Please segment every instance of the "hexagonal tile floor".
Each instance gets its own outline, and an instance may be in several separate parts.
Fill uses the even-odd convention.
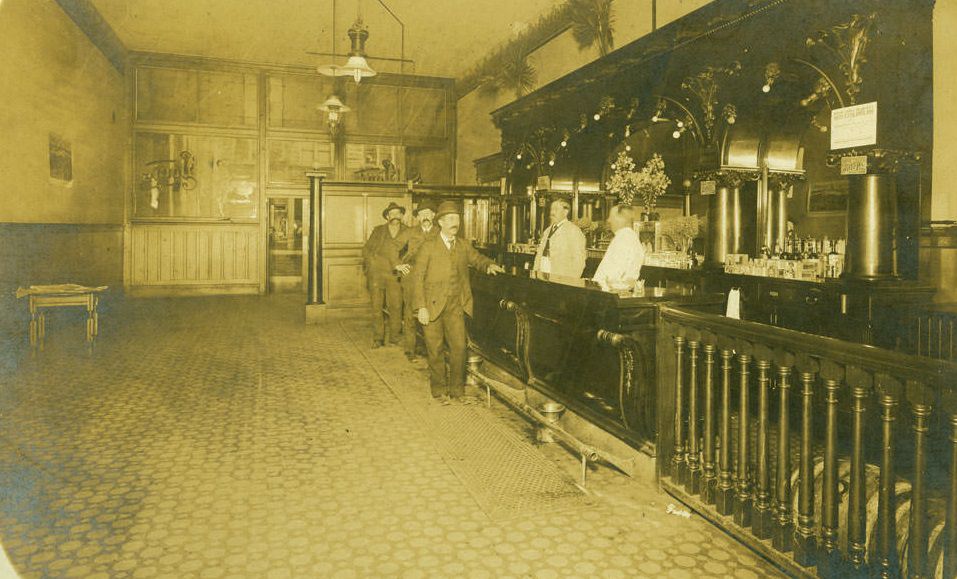
[[[745,577],[781,576],[772,566],[701,520],[666,515],[667,497],[606,467],[592,469],[587,494],[573,486],[577,460],[557,447],[534,445],[528,425],[500,405],[445,409],[428,408],[425,368],[410,366],[398,349],[368,350],[360,322],[305,327],[299,298],[227,298],[114,301],[103,308],[99,346],[91,358],[82,347],[82,322],[67,315],[48,318],[48,349],[33,360],[21,345],[9,351],[0,369],[0,540],[22,577],[483,577]],[[488,461],[525,456],[526,475],[562,491],[557,502],[516,503],[496,499]],[[446,431],[449,422],[496,441],[495,452],[465,451]]]

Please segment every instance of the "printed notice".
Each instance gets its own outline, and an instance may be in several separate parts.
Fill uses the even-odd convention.
[[[873,145],[877,144],[877,101],[868,103],[831,110],[831,149],[834,150]]]

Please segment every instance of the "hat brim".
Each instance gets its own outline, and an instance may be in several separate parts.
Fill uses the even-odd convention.
[[[387,218],[389,212],[395,209],[401,210],[400,211],[403,216],[407,213],[405,207],[399,206],[391,206],[387,208],[382,212],[382,214],[383,218]]]

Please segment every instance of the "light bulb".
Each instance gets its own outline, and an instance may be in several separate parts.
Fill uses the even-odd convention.
[[[617,165],[618,164],[614,163],[610,165],[612,170],[616,170],[617,169]]]
[[[736,118],[734,115],[730,115],[727,119],[728,124],[733,124],[736,122]]]
[[[762,91],[764,93],[769,93],[771,89],[771,87],[769,84],[765,84],[764,86],[763,84]]]
[[[625,151],[628,152],[632,151],[630,150],[632,149],[630,145],[626,145],[625,147]]]
[[[548,164],[549,166],[553,166],[555,165],[555,161],[553,160],[549,160]]]
[[[672,134],[673,138],[676,139],[680,138],[681,134],[682,133],[678,130],[675,130]]]
[[[600,120],[601,116],[599,113],[595,113],[593,116],[593,119],[596,121]]]
[[[684,127],[684,123],[680,120],[676,122],[676,126],[679,128],[680,128]]]
[[[562,140],[560,144],[562,148],[567,146],[567,142],[566,140]]]
[[[659,119],[658,115],[654,115],[651,119],[651,121],[657,123]]]
[[[519,153],[516,155],[516,159],[520,160],[522,159],[522,155],[523,154]]]

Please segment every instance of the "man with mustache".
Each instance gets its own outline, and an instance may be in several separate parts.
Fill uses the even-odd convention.
[[[363,248],[364,265],[371,298],[373,322],[373,348],[382,347],[385,342],[385,324],[383,306],[387,305],[389,318],[389,339],[392,344],[398,345],[402,321],[402,294],[396,267],[400,265],[399,250],[396,240],[407,227],[400,221],[407,210],[393,201],[382,213],[387,223],[375,227]]]
[[[428,354],[431,393],[434,399],[444,405],[450,404],[450,398],[468,404],[474,400],[464,398],[466,345],[465,314],[472,315],[472,296],[468,270],[469,266],[492,275],[503,272],[503,268],[479,253],[468,240],[457,239],[461,219],[459,210],[455,203],[447,201],[440,204],[435,218],[441,232],[423,243],[416,256],[413,270],[414,288],[414,303],[419,323],[423,325]],[[446,380],[445,349],[448,343],[449,374]]]
[[[396,268],[401,275],[401,281],[403,300],[404,349],[407,359],[413,363],[416,359],[416,343],[417,331],[414,306],[414,281],[412,275],[412,265],[419,250],[426,240],[438,235],[438,228],[433,226],[435,213],[433,202],[427,199],[423,199],[412,213],[419,221],[418,226],[408,228],[400,234],[396,242],[400,246],[399,255],[401,262]]]

